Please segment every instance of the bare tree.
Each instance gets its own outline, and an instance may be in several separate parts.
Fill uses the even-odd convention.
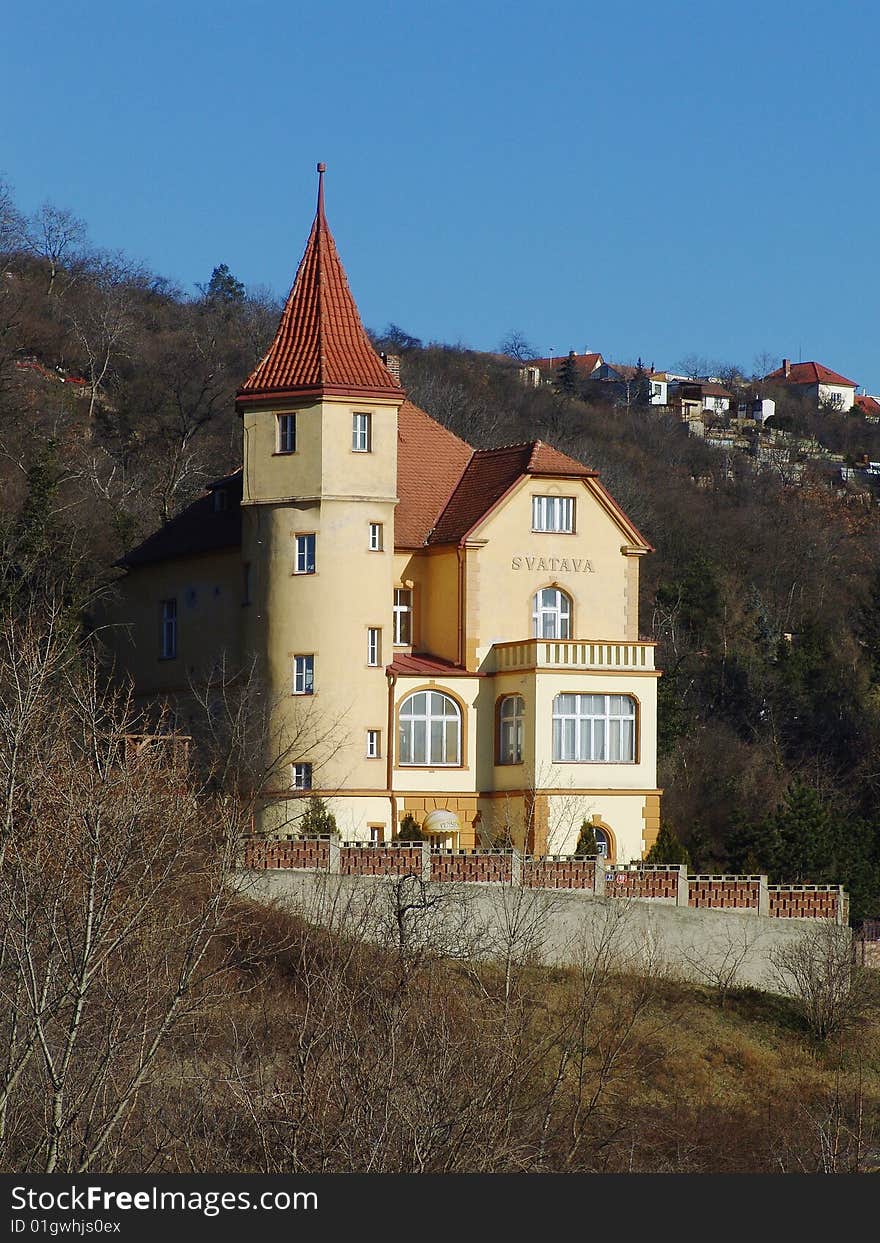
[[[62,268],[74,269],[85,256],[87,244],[87,228],[85,222],[68,210],[48,202],[43,204],[29,220],[27,226],[27,246],[31,253],[47,263],[49,270],[48,295],[52,295],[57,279]],[[67,286],[73,283],[76,274],[71,270]]]

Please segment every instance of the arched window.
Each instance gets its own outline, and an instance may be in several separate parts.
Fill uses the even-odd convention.
[[[461,714],[458,704],[449,696],[433,691],[420,691],[409,696],[402,704],[399,715],[399,751],[398,760],[401,765],[441,765],[456,766],[461,764]]]
[[[569,639],[571,630],[571,601],[567,594],[557,588],[550,587],[539,590],[534,598],[533,611],[533,637],[549,639]]]
[[[596,843],[596,848],[597,857],[603,859],[608,859],[610,856],[610,846],[608,834],[602,829],[598,827],[594,827],[594,835]]]
[[[498,763],[503,764],[521,764],[523,756],[524,698],[517,694],[502,699],[499,706]]]
[[[553,761],[561,762],[635,762],[635,700],[625,695],[561,694],[554,698],[553,713]]]

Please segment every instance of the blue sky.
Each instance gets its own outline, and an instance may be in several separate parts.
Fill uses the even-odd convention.
[[[880,7],[873,2],[621,0],[605,3],[398,2],[141,0],[44,1],[6,16],[0,166],[27,211],[48,199],[86,218],[95,243],[124,250],[190,289],[222,261],[244,282],[287,293],[314,212],[316,160],[327,162],[327,212],[364,319],[374,329],[394,321],[416,336],[492,350],[509,329],[518,328],[543,354],[595,348],[611,359],[671,367],[688,354],[750,366],[760,353],[821,361],[880,393],[880,212]]]

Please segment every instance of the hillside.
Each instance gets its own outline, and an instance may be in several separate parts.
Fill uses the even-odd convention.
[[[666,823],[686,845],[698,870],[764,871],[790,881],[845,883],[851,892],[853,917],[880,916],[880,629],[878,509],[867,496],[839,496],[806,473],[796,485],[752,470],[744,458],[732,466],[667,415],[595,404],[521,385],[515,360],[442,345],[423,347],[397,331],[375,341],[402,354],[402,381],[413,401],[478,447],[541,438],[601,471],[605,483],[658,550],[642,564],[642,635],[658,640],[661,669],[660,774]],[[278,308],[264,295],[251,296],[221,264],[194,299],[137,265],[89,246],[83,225],[59,211],[42,231],[20,218],[6,195],[0,241],[0,484],[2,488],[0,586],[9,599],[38,589],[60,591],[86,626],[94,593],[111,589],[117,557],[241,460],[233,395],[273,331]]]

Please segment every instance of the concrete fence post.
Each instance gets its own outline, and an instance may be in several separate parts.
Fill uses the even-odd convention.
[[[689,884],[686,865],[678,864],[678,871],[676,905],[687,907],[689,906]]]
[[[604,896],[606,892],[606,870],[605,865],[601,858],[596,858],[594,862],[594,873],[593,892],[595,896]]]
[[[335,834],[331,834],[329,838],[328,865],[328,873],[333,874],[339,874],[341,869],[340,846],[340,840],[339,836]]]
[[[423,839],[421,845],[421,873],[423,882],[428,883],[431,881],[431,848],[429,840]]]
[[[522,855],[515,847],[511,852],[511,878],[510,882],[512,886],[522,887],[523,883],[523,859]]]
[[[769,894],[769,883],[767,875],[759,875],[759,881],[758,904],[757,915],[769,917],[770,913]]]

